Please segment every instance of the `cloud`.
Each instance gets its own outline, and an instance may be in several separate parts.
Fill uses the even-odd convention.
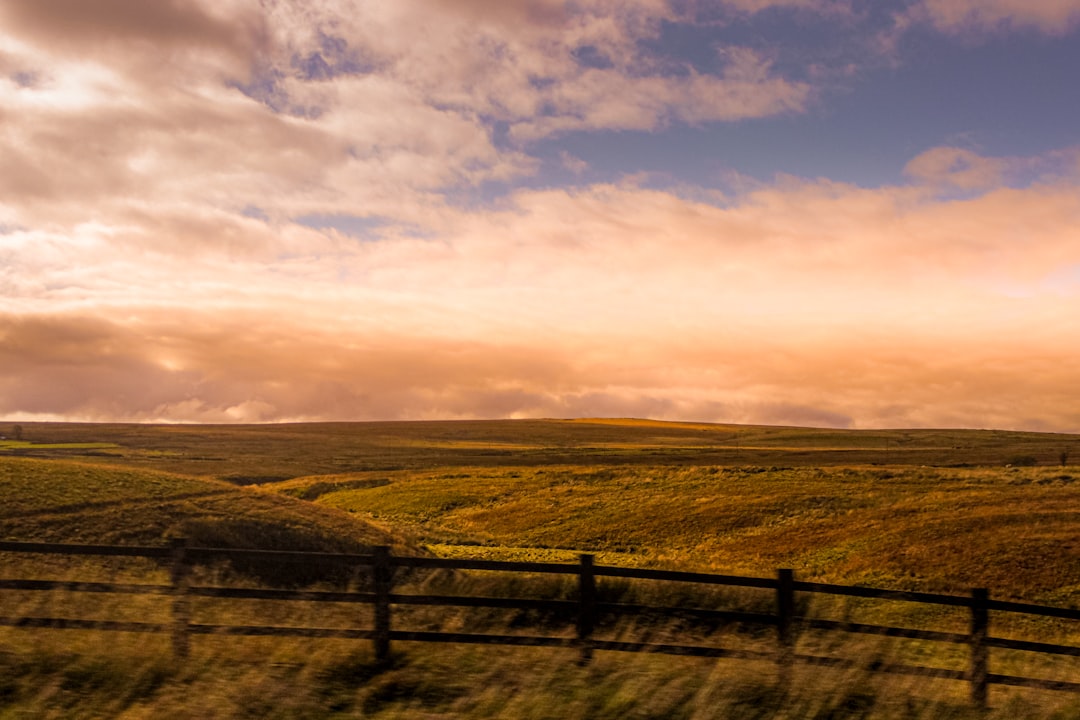
[[[194,52],[210,53],[225,62],[230,71],[244,75],[265,43],[266,31],[261,17],[250,4],[228,0],[210,4],[198,1],[163,0],[149,3],[132,0],[103,0],[87,3],[76,0],[7,0],[0,8],[0,17],[7,32],[28,43],[47,48],[51,54],[72,58],[96,57],[110,63],[123,65],[133,74],[161,77],[152,69],[160,65],[163,57],[189,55]],[[144,63],[151,58],[158,62]]]
[[[270,0],[264,3],[147,3],[113,0],[88,6],[71,0],[15,1],[2,5],[0,108],[6,131],[0,139],[0,223],[66,232],[91,218],[123,227],[154,215],[237,213],[255,206],[276,220],[315,214],[393,217],[416,224],[417,207],[436,220],[447,193],[533,174],[541,164],[529,155],[529,141],[573,130],[656,129],[675,123],[702,124],[803,111],[812,92],[806,84],[778,77],[765,58],[747,49],[730,48],[721,74],[696,73],[647,52],[641,42],[656,36],[664,21],[679,21],[680,15],[661,0],[629,5],[609,1],[497,3],[467,0],[376,2],[329,0],[305,3]],[[603,68],[581,60],[583,48],[606,60]],[[497,139],[496,124],[504,124],[511,142]]]
[[[129,0],[100,0],[91,5],[75,0],[7,0],[1,12],[10,30],[46,41],[52,45],[95,46],[118,40],[135,40],[169,45],[198,44],[231,46],[237,41],[238,35],[235,18],[218,17],[200,3],[164,1],[150,4]],[[228,9],[228,3],[217,4],[218,9]]]
[[[1080,3],[1076,0],[922,0],[914,6],[914,17],[924,18],[938,29],[950,33],[973,31],[985,32],[1008,28],[1032,28],[1051,35],[1063,35],[1075,28],[1080,19]]]
[[[1066,269],[1080,267],[1075,231],[1080,209],[1075,177],[1051,176],[1025,187],[973,189],[958,198],[929,191],[923,183],[869,190],[836,183],[785,178],[740,196],[690,199],[629,183],[519,191],[495,209],[442,209],[437,234],[420,238],[391,223],[366,242],[293,224],[209,214],[160,218],[129,216],[127,228],[84,225],[73,235],[26,229],[0,235],[0,414],[8,416],[201,421],[611,415],[836,426],[1032,426],[1032,417],[1057,430],[1080,430],[1080,416],[1060,397],[1080,380],[1080,324],[1074,312],[1080,286]],[[201,234],[205,248],[196,254],[146,253],[151,239],[169,248]]]
[[[687,6],[665,2],[440,0],[189,3],[106,0],[90,11],[71,0],[0,5],[0,351],[0,414],[17,417],[228,421],[626,414],[689,419],[840,425],[1011,425],[1040,416],[1051,428],[1078,429],[1080,421],[1059,397],[1078,382],[1075,266],[1080,266],[1075,234],[1080,211],[1075,150],[1033,159],[987,158],[959,148],[933,148],[908,163],[909,185],[871,189],[786,177],[731,197],[702,188],[659,191],[633,181],[517,190],[488,203],[476,201],[492,186],[537,172],[533,141],[570,131],[647,130],[803,112],[815,89],[781,74],[763,52],[725,45],[717,72],[694,69],[648,50],[666,23],[682,23]],[[372,230],[356,236],[299,222],[314,217],[347,218]],[[836,5],[750,1],[730,5],[736,11]],[[588,170],[568,153],[559,159],[572,172]]]
[[[756,13],[775,8],[787,8],[812,11],[817,13],[836,14],[834,13],[847,14],[851,12],[851,5],[850,0],[725,0],[724,6],[736,9],[743,12]]]
[[[511,123],[513,137],[526,140],[574,129],[653,129],[671,120],[699,122],[757,117],[802,109],[808,88],[772,76],[762,60],[744,55],[736,70],[752,65],[756,73],[737,77],[687,76],[683,67],[667,68],[662,60],[643,51],[640,42],[658,36],[663,21],[676,22],[681,16],[665,2],[616,3],[605,0],[575,3],[506,3],[496,12],[488,2],[419,3],[407,0],[391,5],[366,4],[344,20],[333,10],[315,26],[339,34],[350,47],[357,47],[381,73],[436,104],[487,115]],[[308,35],[291,35],[283,41],[294,55],[318,51],[321,39]],[[522,21],[523,16],[540,18],[537,22]],[[291,20],[282,20],[283,28],[295,25]]]
[[[552,114],[514,123],[510,136],[522,142],[573,131],[609,129],[653,131],[676,122],[694,125],[719,121],[731,121],[802,111],[811,92],[807,85],[778,79],[751,82],[735,79],[709,77],[693,74],[683,78],[629,77],[610,71],[590,70],[563,85],[551,99]]]
[[[560,151],[559,155],[559,159],[562,166],[574,174],[579,175],[585,172],[589,169],[588,163],[580,158],[565,151]]]
[[[199,421],[203,422],[520,417],[617,416],[842,427],[905,426],[1027,427],[1027,418],[1040,418],[1046,429],[1073,430],[1080,426],[1080,414],[1059,399],[1063,387],[1071,387],[1080,372],[1074,346],[1052,347],[1015,334],[988,348],[961,341],[935,342],[908,336],[900,348],[885,332],[839,333],[817,346],[776,340],[727,343],[701,337],[689,353],[637,343],[614,348],[609,337],[576,346],[496,341],[438,340],[379,334],[322,333],[250,313],[246,319],[178,313],[136,322],[84,316],[1,318],[0,412],[9,417],[66,417],[90,420]]]
[[[981,190],[997,186],[1002,180],[1006,165],[1002,160],[982,157],[970,150],[952,147],[939,147],[924,152],[909,162],[904,169],[905,174],[923,182],[965,190]]]
[[[968,149],[948,146],[930,148],[912,159],[904,168],[904,174],[920,186],[941,194],[970,195],[994,189],[1028,187],[1034,184],[1045,186],[1074,184],[1080,175],[1080,148],[1070,147],[1030,157],[987,157]]]

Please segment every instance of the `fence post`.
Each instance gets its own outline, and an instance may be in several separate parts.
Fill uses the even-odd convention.
[[[980,710],[987,709],[988,693],[988,647],[987,642],[989,631],[989,590],[984,588],[974,588],[971,592],[970,674],[971,692],[971,701]]]
[[[785,691],[791,684],[791,671],[794,661],[794,647],[795,643],[793,619],[795,614],[794,591],[794,575],[792,569],[778,569],[777,574],[777,591],[776,598],[778,650],[777,654],[778,672],[778,681]]]
[[[391,589],[393,569],[391,565],[389,546],[375,546],[373,550],[373,573],[375,597],[374,610],[374,650],[377,661],[381,663],[388,661],[390,654],[391,610],[389,597]]]
[[[188,594],[190,567],[187,556],[188,540],[184,538],[173,538],[170,543],[172,564],[171,570],[172,602],[172,644],[174,656],[178,659],[184,659],[188,657],[190,649],[189,635],[190,613],[190,606]]]
[[[589,663],[593,655],[593,649],[590,640],[594,627],[596,594],[594,564],[594,554],[580,554],[579,583],[579,605],[577,623],[577,636],[580,646],[579,665],[584,665]]]

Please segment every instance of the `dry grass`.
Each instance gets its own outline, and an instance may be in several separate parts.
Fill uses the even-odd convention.
[[[259,492],[222,482],[167,473],[68,461],[0,457],[0,495],[5,499],[0,514],[0,539],[127,544],[162,544],[169,537],[189,537],[194,544],[339,552],[354,551],[376,544],[390,544],[406,550],[402,538],[347,514],[282,495]]]
[[[1062,451],[1080,459],[1080,437],[1071,435],[974,430],[901,430],[859,431],[590,419],[586,420],[324,423],[241,426],[24,423],[24,443],[18,447],[0,447],[0,453],[81,460],[213,477],[240,484],[264,483],[311,475],[460,466],[512,466],[664,464],[743,466],[827,466],[869,464],[920,465],[1004,465],[1017,458],[1029,457],[1041,465],[1058,465]],[[91,447],[85,443],[109,443],[110,447]]]
[[[0,454],[39,454],[42,459],[0,458],[0,538],[155,544],[172,535],[192,535],[196,543],[339,551],[388,542],[409,553],[421,544],[441,555],[565,561],[592,551],[601,564],[654,566],[767,576],[784,565],[804,579],[959,593],[986,585],[998,596],[1059,605],[1080,605],[1079,468],[1056,466],[1060,451],[1076,447],[1077,437],[982,431],[852,432],[622,421],[531,421],[496,423],[381,423],[254,427],[166,427],[23,424],[27,445],[0,447]],[[965,683],[876,675],[856,670],[798,669],[791,687],[778,688],[772,663],[598,653],[592,665],[579,667],[571,650],[397,644],[394,663],[378,667],[364,642],[198,637],[189,661],[173,662],[165,636],[1,629],[0,634],[0,720],[29,717],[203,718],[807,718],[813,720],[972,719]],[[169,598],[0,592],[0,613],[168,620]],[[370,608],[256,601],[222,605],[200,600],[193,607],[198,622],[367,626]],[[394,623],[427,629],[572,634],[572,618],[522,612],[398,607]],[[801,608],[817,617],[965,632],[964,613],[907,604],[819,598]],[[964,648],[909,641],[866,639],[806,632],[799,650],[964,668]],[[54,560],[0,555],[4,575],[165,583],[166,570],[143,560]],[[769,610],[769,592],[686,589],[602,578],[598,589],[603,600]],[[598,626],[599,637],[685,640],[731,647],[772,646],[769,632],[671,622],[647,616]],[[573,598],[573,580],[460,574],[406,577],[404,590]],[[1076,696],[994,687],[992,720],[1075,720],[1080,714]],[[994,650],[992,671],[1077,681],[1075,661]],[[995,616],[993,634],[1075,644],[1080,636],[1075,624]],[[201,568],[197,582],[238,581],[228,569]],[[1034,455],[1039,467],[1005,468],[1008,459]]]
[[[997,596],[1063,604],[1080,604],[1080,483],[1072,481],[1071,468],[947,469],[894,467],[814,468],[731,468],[634,465],[618,467],[492,468],[443,468],[435,471],[382,473],[383,484],[350,488],[364,476],[338,476],[344,490],[332,492],[333,483],[324,483],[317,502],[406,529],[441,554],[498,558],[562,559],[576,552],[599,552],[604,562],[771,576],[776,567],[792,567],[802,579],[964,593],[971,587],[991,587]]]
[[[376,664],[366,647],[343,642],[229,640],[204,639],[187,662],[174,663],[160,644],[120,638],[105,653],[93,638],[65,635],[62,644],[54,633],[30,652],[0,656],[0,717],[161,719],[172,718],[517,718],[541,720],[653,719],[804,720],[1073,720],[1080,712],[1076,696],[993,688],[991,712],[981,716],[968,706],[964,683],[868,674],[864,671],[799,668],[787,689],[777,686],[775,669],[770,663],[602,653],[587,667],[576,666],[572,650],[404,645],[389,667]],[[874,646],[864,647],[868,660],[880,652]]]

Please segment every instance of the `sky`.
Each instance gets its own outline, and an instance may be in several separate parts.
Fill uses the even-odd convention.
[[[971,427],[1080,433],[1080,0],[68,0],[0,0],[0,418],[25,421],[249,422],[567,417],[619,417],[853,428]]]

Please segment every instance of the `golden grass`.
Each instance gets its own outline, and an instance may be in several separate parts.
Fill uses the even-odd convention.
[[[884,430],[864,431],[661,422],[646,420],[593,419],[486,421],[330,423],[263,425],[139,425],[24,423],[24,447],[0,449],[0,453],[74,459],[225,479],[238,484],[264,483],[312,475],[461,466],[679,464],[741,466],[828,466],[861,464],[954,465],[1005,465],[1025,456],[1044,466],[1059,465],[1062,451],[1080,459],[1080,435],[972,430]],[[114,444],[110,449],[86,444]]]
[[[386,485],[334,492],[329,482],[316,502],[409,530],[438,553],[508,557],[528,550],[613,553],[627,563],[770,576],[777,567],[792,567],[802,579],[964,593],[971,587],[990,587],[998,596],[1065,604],[1080,604],[1080,516],[1076,512],[1080,484],[1061,468],[943,469],[894,467],[816,468],[743,468],[640,466],[619,467],[461,468],[385,473]]]
[[[0,440],[0,451],[39,451],[62,450],[99,450],[114,449],[120,446],[110,442],[80,442],[58,443],[33,443],[28,441],[8,440]]]
[[[169,537],[188,536],[195,544],[293,549],[347,551],[376,544],[393,544],[404,549],[401,538],[341,512],[277,494],[259,492],[218,481],[159,472],[66,461],[0,457],[0,495],[5,499],[0,514],[0,540],[137,544],[162,544]]]
[[[997,688],[991,690],[992,709],[984,715],[969,708],[965,683],[869,674],[865,671],[796,668],[791,685],[781,690],[771,663],[599,653],[588,667],[576,666],[574,652],[565,650],[398,644],[398,654],[389,666],[376,665],[366,645],[341,641],[322,641],[201,638],[188,661],[174,663],[162,643],[118,636],[107,653],[89,633],[43,635],[34,651],[0,656],[0,717],[145,719],[218,718],[314,719],[329,718],[516,718],[539,720],[715,720],[976,720],[1073,720],[1080,712],[1076,696]],[[868,661],[882,652],[879,643],[863,643],[862,654]]]
[[[1080,605],[1080,468],[1057,466],[1061,450],[1080,460],[1077,437],[988,431],[840,431],[599,420],[452,423],[378,423],[277,426],[120,426],[23,424],[41,459],[0,457],[0,538],[157,544],[170,535],[192,535],[198,544],[341,550],[392,542],[396,552],[415,552],[419,543],[441,556],[569,562],[580,552],[596,553],[599,564],[647,566],[771,576],[777,567],[793,567],[798,578],[956,593],[986,585],[997,596],[1057,605]],[[574,651],[529,648],[455,647],[398,643],[392,665],[377,667],[365,642],[198,637],[189,661],[172,662],[166,636],[0,629],[0,717],[235,718],[781,718],[821,720],[974,719],[964,683],[868,674],[864,671],[799,668],[791,688],[778,689],[772,663],[599,653],[588,667],[576,666]],[[169,599],[4,592],[0,611],[19,614],[168,619]],[[255,601],[224,605],[198,601],[197,621],[365,626],[370,608]],[[800,600],[805,612],[836,619],[966,632],[965,613],[927,606],[818,597]],[[964,668],[964,648],[805,632],[799,650]],[[416,628],[572,633],[572,623],[523,613],[397,607],[395,618]],[[8,575],[165,583],[167,571],[146,561],[26,558],[0,557]],[[690,589],[601,578],[597,591],[607,600],[770,610],[770,592]],[[573,578],[545,579],[462,573],[403,577],[403,592],[446,592],[452,582],[478,594],[573,598]],[[771,646],[770,633],[705,628],[644,618],[599,626],[600,637],[690,638],[727,647]],[[1075,720],[1080,714],[1076,696],[993,687],[990,720]],[[1075,661],[994,649],[991,671],[1077,681]],[[1080,640],[1076,624],[993,614],[993,634],[1076,645]],[[236,577],[217,568],[200,568],[199,582]],[[1035,456],[1039,467],[1004,467],[1010,457]],[[116,443],[116,448],[80,447],[88,443]]]

